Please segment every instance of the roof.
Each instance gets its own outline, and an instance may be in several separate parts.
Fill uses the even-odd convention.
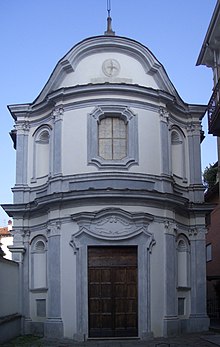
[[[11,236],[11,234],[9,230],[8,231],[8,227],[0,227],[0,236]]]
[[[145,73],[155,77],[159,84],[159,89],[164,91],[174,96],[181,103],[183,102],[177,92],[174,86],[170,80],[163,66],[149,49],[139,42],[129,38],[118,36],[99,35],[99,36],[89,37],[79,42],[69,50],[65,56],[59,60],[42,90],[35,100],[31,103],[16,105],[9,105],[8,107],[14,119],[16,120],[18,114],[22,114],[28,112],[30,112],[33,106],[40,103],[47,98],[49,94],[60,88],[60,84],[64,77],[68,74],[75,72],[77,66],[81,60],[87,57],[100,52],[123,52],[139,61],[142,65]]]
[[[200,65],[213,66],[214,58],[213,49],[219,48],[220,46],[220,39],[219,41],[220,35],[220,0],[217,0],[217,1],[211,20],[204,40],[196,65]]]

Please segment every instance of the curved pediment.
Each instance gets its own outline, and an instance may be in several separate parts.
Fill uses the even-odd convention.
[[[58,63],[45,86],[35,102],[38,103],[44,100],[47,95],[61,88],[66,88],[81,85],[107,83],[137,85],[155,89],[162,90],[178,97],[178,95],[173,85],[169,79],[163,67],[151,52],[146,47],[135,41],[127,38],[112,36],[97,36],[85,40],[79,43],[70,50]]]
[[[148,231],[148,226],[154,219],[152,215],[145,213],[132,213],[116,208],[107,208],[97,212],[83,212],[73,215],[72,214],[72,219],[78,224],[79,230],[77,234],[73,235],[73,240],[77,240],[82,234],[87,234],[95,238],[99,238],[108,240],[112,240],[127,239],[136,236],[141,233],[145,233],[150,239],[152,236]]]

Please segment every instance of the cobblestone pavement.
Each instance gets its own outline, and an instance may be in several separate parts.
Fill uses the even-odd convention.
[[[211,347],[220,346],[220,334],[210,333],[204,334],[192,334],[169,338],[155,338],[151,340],[147,341],[133,340],[107,340],[103,341],[99,340],[92,340],[84,342],[74,342],[73,340],[65,339],[60,340],[54,339],[49,339],[41,338],[30,336],[26,336],[20,337],[7,343],[0,345],[3,347]]]

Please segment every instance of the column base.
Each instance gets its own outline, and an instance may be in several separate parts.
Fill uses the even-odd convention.
[[[44,324],[44,336],[48,338],[63,338],[63,323],[61,318],[48,318],[46,322]]]
[[[196,315],[190,315],[189,319],[188,320],[188,327],[187,332],[202,332],[207,331],[209,330],[210,320],[208,316],[206,315],[199,315],[194,314]]]
[[[22,335],[27,335],[31,334],[31,328],[32,322],[31,318],[23,318],[22,323]]]
[[[141,332],[140,336],[139,336],[142,341],[146,341],[151,340],[154,336],[153,332],[146,332],[148,331],[144,332],[145,331]]]
[[[84,334],[76,333],[74,334],[73,335],[73,339],[74,341],[81,342],[86,341],[88,337]]]
[[[177,316],[173,316],[171,317],[165,317],[163,323],[163,336],[165,337],[177,335],[179,334],[179,320]]]
[[[44,323],[42,322],[31,322],[30,324],[30,328],[28,333],[26,331],[26,334],[33,334],[31,335],[42,337],[44,336]]]

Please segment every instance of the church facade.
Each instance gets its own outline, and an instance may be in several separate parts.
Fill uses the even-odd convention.
[[[204,112],[204,106],[187,104],[179,96],[161,64],[145,46],[131,39],[112,35],[104,35],[86,39],[76,45],[59,61],[42,91],[33,103],[8,106],[16,125],[11,135],[15,143],[17,156],[16,183],[13,189],[14,203],[3,207],[13,219],[14,244],[10,248],[14,260],[20,263],[20,296],[24,333],[42,333],[48,337],[66,337],[81,341],[89,338],[134,337],[145,339],[151,336],[166,336],[183,332],[194,332],[208,329],[208,319],[206,314],[205,265],[205,238],[203,190],[200,159],[201,116]]]

